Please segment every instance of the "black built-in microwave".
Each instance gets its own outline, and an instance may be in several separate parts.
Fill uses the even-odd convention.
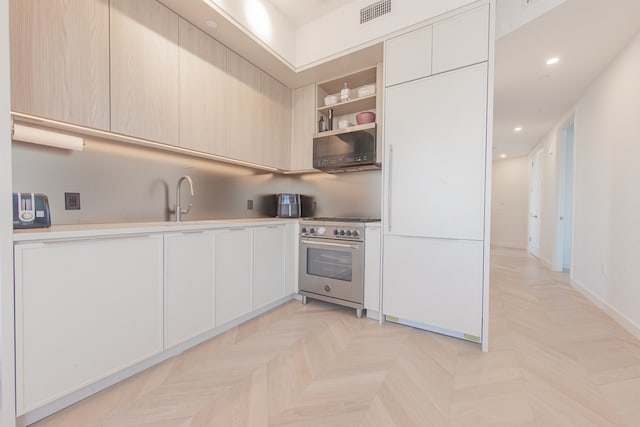
[[[376,162],[376,125],[368,128],[344,132],[328,131],[325,136],[321,133],[315,136],[313,142],[313,167],[325,171],[334,172],[354,170],[376,169],[380,167]]]

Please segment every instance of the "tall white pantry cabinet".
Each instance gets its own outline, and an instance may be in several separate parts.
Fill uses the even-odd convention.
[[[494,1],[475,3],[462,12],[389,40],[385,44],[385,94],[384,125],[385,139],[384,200],[383,312],[386,320],[423,328],[480,343],[487,351],[486,328],[488,308],[488,220],[491,156],[489,140],[492,123],[492,70]]]

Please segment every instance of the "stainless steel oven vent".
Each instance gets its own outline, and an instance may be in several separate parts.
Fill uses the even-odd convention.
[[[380,0],[360,10],[360,24],[363,24],[391,12],[392,0]]]

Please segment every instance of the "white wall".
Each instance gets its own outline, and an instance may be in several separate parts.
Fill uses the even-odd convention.
[[[491,242],[492,246],[497,246],[526,249],[528,236],[528,205],[529,159],[524,156],[510,159],[498,160],[493,161],[492,195]]]
[[[7,427],[15,425],[14,356],[13,331],[13,275],[12,230],[11,171],[12,167],[10,129],[10,88],[9,45],[9,4],[8,0],[0,0],[0,384],[0,426]]]
[[[575,137],[574,231],[572,273],[572,280],[586,292],[606,306],[615,316],[640,333],[640,200],[640,133],[638,129],[640,116],[640,33],[589,88],[576,106]]]

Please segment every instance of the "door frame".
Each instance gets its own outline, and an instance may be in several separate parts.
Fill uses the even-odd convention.
[[[569,250],[569,260],[571,260],[572,244],[573,202],[574,163],[575,155],[575,123],[573,114],[566,123],[560,126],[557,135],[556,183],[556,210],[554,219],[555,239],[553,251],[552,266],[552,271],[563,271],[571,266],[565,262],[565,251]],[[570,235],[568,241],[566,238],[567,227]]]
[[[541,247],[540,243],[541,235],[542,211],[542,199],[543,173],[542,162],[544,158],[544,147],[535,150],[531,158],[530,174],[529,183],[529,206],[528,229],[528,241],[527,248],[528,252],[540,260],[540,251]],[[537,221],[537,229],[533,224]],[[534,211],[537,204],[537,212]],[[537,234],[536,238],[534,240],[534,234]],[[534,242],[537,242],[537,246],[534,246]]]

